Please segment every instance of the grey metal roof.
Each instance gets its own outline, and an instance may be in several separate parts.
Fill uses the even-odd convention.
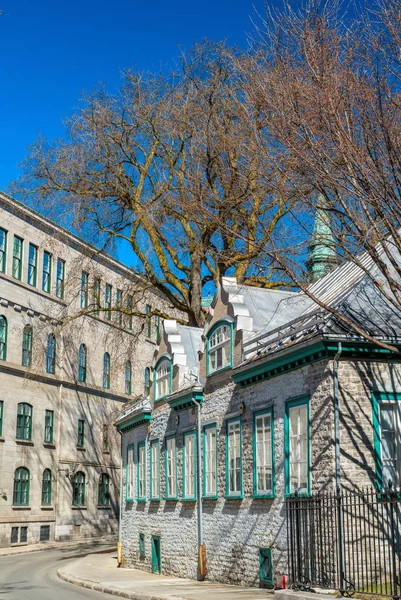
[[[244,302],[253,318],[253,327],[254,331],[258,331],[266,330],[271,326],[277,326],[278,324],[287,322],[299,314],[302,308],[306,307],[305,297],[301,297],[299,293],[291,291],[274,290],[266,288],[258,288],[250,286],[240,285],[239,290],[244,296]]]
[[[187,359],[187,366],[190,371],[197,374],[198,372],[199,357],[198,352],[201,349],[203,329],[199,328],[182,325],[178,325],[178,332],[181,336],[181,340]]]

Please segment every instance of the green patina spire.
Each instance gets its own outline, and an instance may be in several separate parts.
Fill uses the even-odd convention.
[[[339,259],[335,250],[336,246],[334,237],[331,229],[330,220],[325,197],[319,193],[311,241],[308,247],[309,253],[307,264],[310,282],[315,282],[339,265]]]

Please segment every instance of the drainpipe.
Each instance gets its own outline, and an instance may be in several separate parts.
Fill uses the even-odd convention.
[[[117,550],[118,554],[117,561],[117,566],[121,568],[122,562],[122,544],[121,540],[122,522],[122,517],[123,495],[123,435],[121,431],[117,429],[117,430],[120,435],[120,481],[119,488],[120,488],[119,495],[119,512],[118,535],[118,539]]]
[[[338,349],[333,362],[333,386],[334,408],[335,445],[335,473],[336,479],[337,501],[338,537],[338,546],[340,573],[340,591],[344,592],[344,547],[343,524],[343,513],[341,487],[340,452],[340,432],[339,409],[339,396],[338,373],[339,361],[342,351],[342,345],[340,341],[338,344]]]
[[[201,449],[201,405],[193,397],[192,400],[197,408],[197,445],[198,467],[197,471],[198,475],[198,542],[199,546],[198,567],[198,575],[197,577],[198,581],[204,581],[206,573],[206,549],[204,545],[203,528],[203,510],[202,493],[203,491]]]

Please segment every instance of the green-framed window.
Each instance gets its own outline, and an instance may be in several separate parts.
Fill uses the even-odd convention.
[[[64,299],[65,291],[65,261],[59,258],[58,258],[57,262],[56,275],[56,296],[60,299]]]
[[[87,349],[85,344],[81,344],[79,348],[78,357],[78,381],[81,382],[86,382],[87,372]]]
[[[105,424],[103,425],[102,434],[102,449],[105,453],[110,451],[109,429],[109,425]]]
[[[30,473],[28,469],[24,467],[20,467],[15,470],[14,476],[13,497],[13,506],[29,506],[30,479]]]
[[[120,326],[122,326],[122,322],[123,314],[121,310],[122,308],[122,290],[117,288],[116,293],[116,310],[117,308],[116,317],[116,323]]]
[[[126,475],[126,501],[131,503],[134,499],[134,475],[135,471],[134,464],[134,446],[135,445],[131,444],[127,446]]]
[[[160,440],[158,439],[156,440],[152,440],[150,444],[150,500],[160,500]]]
[[[22,279],[22,273],[23,251],[23,239],[18,236],[14,235],[13,252],[12,274],[15,279],[20,280]]]
[[[147,304],[145,308],[146,319],[145,330],[146,337],[151,338],[152,336],[152,323],[150,315],[152,308],[151,306]]]
[[[110,506],[111,502],[110,495],[110,476],[106,473],[102,473],[99,478],[98,487],[98,506]]]
[[[45,419],[44,438],[44,442],[47,443],[51,444],[53,443],[54,435],[54,411],[46,409],[45,414]]]
[[[401,394],[396,393],[376,392],[373,395],[373,423],[374,443],[376,474],[376,485],[379,490],[387,489],[391,486],[392,490],[401,488]]]
[[[31,243],[29,244],[28,259],[28,284],[36,288],[37,282],[37,278],[38,256],[38,247]]]
[[[182,476],[182,489],[183,499],[192,500],[196,499],[196,431],[185,432],[183,436],[182,459],[183,463]]]
[[[203,495],[206,497],[211,497],[216,498],[218,494],[218,474],[217,427],[215,423],[204,427],[203,432],[204,456],[204,462]]]
[[[140,558],[144,558],[146,557],[145,546],[145,534],[143,533],[139,533],[139,550]]]
[[[49,334],[47,339],[46,360],[46,372],[51,374],[55,374],[56,362],[56,340],[54,334]]]
[[[160,324],[160,319],[159,315],[155,315],[154,318],[155,340],[158,345],[160,342],[161,337]]]
[[[5,229],[1,228],[0,229],[0,272],[5,273],[6,273],[7,265],[7,241],[8,233]]]
[[[166,489],[166,499],[178,499],[178,456],[175,436],[169,436],[165,438],[165,467]]]
[[[32,437],[32,422],[33,410],[32,405],[24,402],[18,404],[17,410],[16,439],[31,441]]]
[[[127,361],[125,367],[125,394],[130,395],[131,395],[132,391],[132,366],[130,361]]]
[[[302,398],[286,401],[285,416],[285,468],[286,494],[292,494],[296,492],[302,494],[306,494],[310,493],[310,435],[309,409],[309,398]]]
[[[22,365],[26,367],[30,367],[32,363],[32,357],[33,335],[33,329],[31,325],[26,325],[23,330],[22,351]]]
[[[138,501],[146,501],[146,445],[145,441],[138,443],[138,460],[137,464],[138,468]]]
[[[231,498],[241,498],[243,494],[242,453],[242,423],[241,418],[234,418],[226,421],[226,497]]]
[[[273,497],[275,493],[275,476],[274,453],[274,427],[273,408],[258,411],[253,414],[253,463],[254,467],[253,478],[253,492],[254,496],[263,497]]]
[[[85,497],[86,477],[83,472],[80,471],[75,474],[73,479],[72,502],[72,506],[85,506]]]
[[[231,368],[233,364],[233,323],[226,321],[220,321],[213,326],[207,335],[207,375],[210,375],[218,371]]]
[[[82,418],[78,420],[77,433],[77,447],[79,448],[83,448],[85,444],[85,422]]]
[[[274,578],[272,556],[272,552],[271,548],[260,548],[259,551],[260,578],[260,582],[265,586],[270,587],[274,587]]]
[[[147,398],[150,394],[150,368],[148,367],[147,366],[144,370],[144,394]]]
[[[42,283],[42,290],[48,293],[52,292],[51,291],[51,285],[52,263],[52,256],[50,252],[44,250],[43,255],[43,260]]]
[[[111,320],[112,295],[112,285],[107,283],[106,282],[105,288],[105,292],[104,309],[106,310],[105,317],[107,320]]]
[[[50,506],[52,503],[52,475],[50,469],[45,469],[43,473],[42,480],[42,487],[41,502],[42,506]]]
[[[171,394],[172,390],[172,360],[167,357],[161,357],[157,363],[155,367],[154,388],[154,393],[155,401],[163,399],[167,395]]]
[[[3,428],[4,410],[4,401],[0,400],[0,438],[3,434]]]
[[[128,314],[126,316],[126,321],[128,329],[131,330],[133,329],[133,317],[131,313],[133,305],[133,299],[132,295],[129,295],[126,300],[126,309]]]
[[[101,313],[100,312],[101,304],[101,280],[99,277],[95,277],[97,278],[94,278],[93,291],[93,305],[97,314]]]
[[[7,356],[7,345],[8,325],[7,320],[5,316],[0,316],[0,360],[6,360]]]
[[[110,355],[107,351],[104,355],[103,360],[103,388],[108,389],[110,389]]]
[[[89,300],[89,275],[86,271],[82,271],[81,276],[80,299],[80,306],[83,310],[88,308]]]

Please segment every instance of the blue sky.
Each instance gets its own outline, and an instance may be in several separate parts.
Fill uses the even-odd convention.
[[[179,53],[179,47],[188,48],[196,41],[206,37],[213,40],[227,39],[232,43],[245,46],[248,34],[255,30],[251,19],[258,20],[257,12],[263,13],[263,0],[141,0],[114,0],[107,2],[103,0],[0,0],[0,7],[3,11],[0,23],[0,189],[7,189],[8,182],[18,175],[18,163],[23,160],[28,146],[41,134],[50,139],[63,135],[63,120],[79,103],[79,96],[83,90],[89,90],[103,81],[111,91],[120,83],[120,69],[133,65],[141,70],[158,70],[173,65]]]

